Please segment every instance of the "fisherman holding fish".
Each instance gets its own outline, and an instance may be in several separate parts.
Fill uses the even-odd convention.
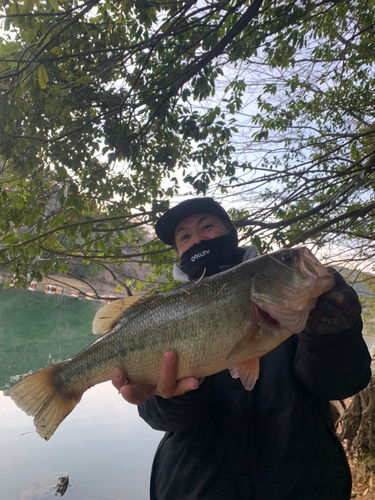
[[[306,327],[299,335],[292,335],[270,352],[258,359],[238,363],[233,367],[200,380],[194,377],[177,378],[178,358],[174,351],[164,353],[158,384],[136,384],[118,367],[112,372],[112,383],[128,402],[138,405],[140,415],[152,428],[166,432],[156,452],[151,475],[150,499],[156,500],[349,500],[351,496],[351,476],[345,454],[334,430],[329,401],[347,398],[362,390],[371,379],[370,356],[362,335],[361,308],[356,294],[336,271],[330,270],[334,277],[333,287],[314,300]],[[237,233],[226,211],[211,198],[198,198],[185,201],[167,211],[156,223],[156,233],[163,242],[174,247],[180,258],[180,264],[174,267],[174,277],[182,282],[192,282],[227,271],[242,262],[256,257],[256,247],[239,247]],[[259,335],[250,333],[237,343],[237,349],[250,350]],[[272,311],[265,312],[257,306],[260,320],[273,329]],[[223,292],[225,282],[215,296]],[[262,297],[268,296],[265,287]]]
[[[182,262],[175,269],[175,277],[185,284],[164,294],[145,294],[118,300],[99,309],[94,318],[92,332],[102,336],[71,358],[51,364],[26,376],[9,389],[9,396],[24,411],[33,417],[37,433],[48,441],[90,387],[110,379],[126,400],[138,405],[140,415],[152,427],[166,432],[156,452],[151,477],[151,500],[349,500],[351,493],[351,477],[345,454],[334,430],[329,401],[348,397],[363,389],[371,379],[370,356],[362,336],[361,308],[356,294],[336,271],[324,267],[307,247],[283,249],[257,257],[255,247],[239,248],[236,230],[224,209],[209,197],[184,201],[165,213],[156,224],[156,233],[162,241],[174,247]]]

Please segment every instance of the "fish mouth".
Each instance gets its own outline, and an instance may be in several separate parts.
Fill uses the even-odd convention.
[[[260,320],[264,322],[267,326],[273,330],[278,329],[276,328],[280,327],[280,323],[275,319],[268,313],[257,305],[256,306],[256,307]]]

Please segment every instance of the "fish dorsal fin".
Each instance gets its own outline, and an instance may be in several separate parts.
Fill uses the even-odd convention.
[[[246,351],[252,348],[256,343],[258,339],[258,329],[254,328],[251,332],[240,339],[234,346],[226,358],[227,359],[233,358]]]
[[[240,378],[241,381],[246,390],[252,390],[259,376],[259,358],[248,360],[237,365],[230,367],[229,370],[233,378]]]
[[[120,299],[115,301],[101,308],[96,314],[93,321],[92,328],[92,334],[104,334],[110,331],[117,320],[123,312],[132,307],[136,304],[155,297],[152,295],[143,294]]]

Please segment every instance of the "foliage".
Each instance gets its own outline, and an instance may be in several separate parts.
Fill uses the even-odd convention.
[[[3,164],[1,175],[1,256],[10,266],[19,286],[52,272],[68,272],[70,260],[79,256],[103,266],[110,262],[135,259],[154,262],[153,254],[160,248],[160,241],[149,246],[137,227],[153,221],[158,209],[168,207],[166,200],[176,194],[178,183],[175,172],[180,169],[183,173],[189,162],[196,162],[206,168],[208,179],[234,172],[230,155],[231,126],[224,124],[224,114],[218,107],[202,113],[192,107],[192,101],[201,100],[214,92],[215,79],[222,69],[209,61],[222,53],[228,43],[256,14],[260,4],[249,7],[242,1],[196,7],[193,2],[100,2],[96,0],[84,3],[65,1],[35,1],[8,1],[3,8],[4,30],[1,51],[1,105],[0,119],[1,141],[0,153]],[[137,247],[136,251],[125,256],[125,247]],[[174,259],[167,251],[167,262]],[[201,179],[194,184],[203,188]],[[162,187],[163,179],[168,181],[167,187]],[[157,209],[146,211],[146,205]]]
[[[0,259],[7,264],[19,286],[52,273],[68,272],[77,258],[106,270],[111,263],[142,262],[155,266],[155,273],[162,274],[177,257],[150,234],[151,226],[173,197],[188,184],[193,192],[245,200],[245,210],[234,213],[244,241],[251,239],[262,253],[274,245],[295,244],[304,240],[322,243],[339,238],[367,242],[362,259],[373,255],[375,126],[373,101],[374,89],[374,2],[257,0],[187,1],[143,1],[4,0],[0,12],[3,23],[0,52],[0,201]],[[258,108],[249,116],[249,91],[257,85]],[[256,204],[247,200],[256,194]]]
[[[366,273],[363,281],[366,287],[367,292],[361,301],[362,307],[362,315],[364,323],[364,334],[370,335],[374,335],[375,329],[375,275]]]
[[[248,224],[253,223],[252,234],[277,244],[287,242],[292,245],[310,241],[322,247],[346,245],[352,266],[374,257],[375,201],[375,110],[373,97],[375,88],[374,58],[375,40],[373,36],[375,21],[375,2],[339,2],[318,7],[309,18],[294,26],[287,26],[271,41],[266,42],[260,55],[247,61],[240,68],[248,87],[259,76],[263,80],[257,91],[258,110],[249,119],[251,137],[241,137],[241,141],[246,147],[247,156],[260,152],[263,156],[253,168],[254,173],[248,180],[245,176],[240,186],[242,197],[245,191],[259,194],[261,208],[246,220]]]

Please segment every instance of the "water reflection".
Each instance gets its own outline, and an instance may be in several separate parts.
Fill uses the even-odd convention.
[[[139,418],[135,407],[126,403],[116,392],[109,382],[97,386],[86,392],[79,404],[58,429],[50,441],[45,442],[35,433],[32,419],[19,410],[10,399],[0,392],[0,484],[1,498],[8,500],[25,500],[56,499],[54,487],[62,475],[69,474],[71,486],[63,497],[72,500],[148,500],[149,476],[153,455],[162,434],[152,430]],[[14,378],[41,367],[53,360],[64,359],[78,352],[94,339],[90,331],[92,319],[100,304],[59,296],[49,296],[35,292],[0,289],[0,389],[6,389]]]
[[[124,402],[109,383],[101,384],[87,391],[76,408],[60,426],[50,441],[45,442],[35,433],[32,418],[27,416],[20,410],[1,391],[9,387],[11,381],[30,371],[43,367],[48,363],[70,357],[92,342],[91,322],[100,303],[59,296],[50,296],[38,293],[13,290],[4,290],[0,288],[0,498],[6,500],[25,500],[56,499],[54,487],[62,475],[69,475],[71,485],[63,498],[69,500],[148,500],[149,475],[154,452],[162,434],[151,429],[139,418],[135,407]],[[375,339],[366,338],[370,347]]]
[[[19,376],[42,367],[55,360],[65,359],[75,354],[94,340],[91,332],[91,323],[96,311],[102,304],[97,301],[80,300],[60,295],[50,295],[37,292],[28,292],[21,290],[4,289],[0,286],[0,391],[9,386],[10,377]]]

